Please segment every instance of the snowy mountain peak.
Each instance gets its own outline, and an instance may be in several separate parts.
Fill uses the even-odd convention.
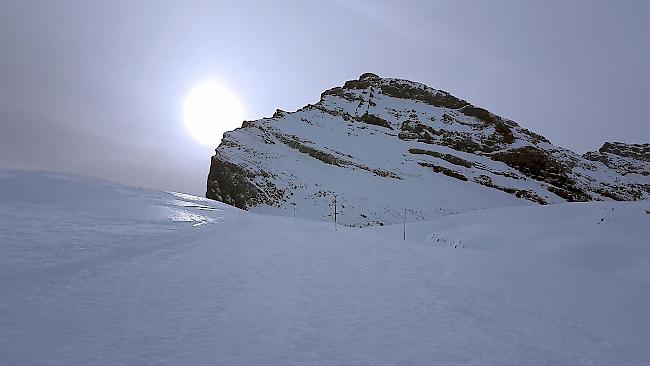
[[[368,72],[363,74],[359,77],[359,80],[376,80],[381,78],[377,75],[373,73]]]
[[[425,220],[444,215],[490,207],[555,203],[569,201],[616,200],[636,200],[650,197],[650,183],[642,168],[620,170],[620,159],[639,161],[645,145],[605,144],[601,152],[607,159],[586,154],[582,157],[568,150],[552,145],[549,140],[509,120],[447,93],[413,81],[382,77],[367,72],[358,78],[323,92],[319,101],[292,112],[277,110],[271,118],[244,122],[242,128],[226,133],[212,160],[206,196],[241,208],[252,208],[269,214],[294,215],[321,220],[333,220],[333,198],[337,194],[337,220],[345,225],[362,226],[401,222],[406,208],[408,221]]]

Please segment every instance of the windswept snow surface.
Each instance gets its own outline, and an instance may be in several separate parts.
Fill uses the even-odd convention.
[[[0,170],[0,365],[494,365],[650,365],[650,203],[591,203],[493,209],[452,216],[425,223],[407,224],[407,241],[402,241],[402,226],[362,229],[340,228],[336,233],[332,224],[258,215],[193,196],[136,189],[80,177],[52,173]]]

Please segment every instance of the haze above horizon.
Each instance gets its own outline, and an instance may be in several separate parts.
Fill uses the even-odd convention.
[[[0,68],[0,167],[45,169],[83,174],[134,185],[203,195],[213,147],[200,146],[187,132],[182,121],[182,100],[196,84],[212,79],[222,80],[246,104],[246,120],[272,115],[275,109],[294,110],[317,100],[321,92],[367,72],[425,83],[492,111],[550,139],[555,144],[581,153],[599,148],[605,141],[650,142],[650,125],[643,106],[650,92],[650,52],[644,46],[649,29],[650,3],[643,1],[616,2],[612,1],[551,1],[535,4],[505,1],[483,2],[479,1],[403,2],[373,1],[345,2],[285,1],[280,5],[257,1],[235,3],[195,0],[179,3],[115,1],[100,4],[68,0],[49,2],[9,0],[0,5],[0,43],[3,47]]]

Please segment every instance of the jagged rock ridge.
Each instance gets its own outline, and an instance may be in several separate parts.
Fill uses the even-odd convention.
[[[650,144],[628,144],[617,142],[607,142],[596,152],[588,152],[583,155],[584,158],[594,161],[601,162],[610,168],[617,171],[623,175],[632,174],[642,175],[646,177],[650,175]]]
[[[241,128],[226,133],[212,160],[205,196],[245,209],[257,207],[265,213],[291,215],[295,206],[297,216],[318,219],[331,219],[333,195],[337,195],[340,223],[359,226],[400,222],[406,208],[409,221],[426,219],[481,208],[574,201],[643,199],[650,197],[650,180],[648,176],[648,145],[605,144],[598,153],[588,153],[583,156],[553,145],[544,137],[521,127],[515,123],[440,90],[407,80],[384,78],[368,73],[339,87],[325,91],[318,102],[294,112],[277,111],[271,118],[244,122]]]

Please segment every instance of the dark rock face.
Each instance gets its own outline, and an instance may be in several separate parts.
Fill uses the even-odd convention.
[[[369,124],[384,127],[392,130],[393,129],[388,121],[387,121],[380,117],[370,114],[366,112],[366,113],[362,115],[363,116],[357,118],[358,121]]]
[[[426,150],[414,148],[408,150],[411,154],[422,155],[427,155],[439,158],[448,162],[452,164],[462,166],[466,168],[472,167],[472,163],[464,159],[458,157],[454,155],[441,153],[433,151]]]
[[[419,164],[424,167],[426,167],[430,168],[435,172],[444,174],[450,177],[452,177],[462,181],[468,181],[468,178],[458,172],[448,168],[428,163],[420,162]]]
[[[561,163],[546,152],[534,147],[527,146],[496,153],[490,157],[494,160],[503,162],[529,177],[539,181],[543,181],[553,185],[548,189],[570,202],[579,201],[590,201],[591,197],[576,186],[576,182],[568,176],[569,167]]]
[[[499,190],[504,195],[540,204],[569,201],[650,199],[650,186],[645,178],[650,175],[650,144],[605,143],[599,150],[579,156],[568,150],[553,146],[549,140],[483,108],[475,106],[446,92],[406,80],[382,78],[375,74],[365,73],[359,78],[322,92],[319,101],[294,112],[276,111],[271,118],[243,122],[242,127],[227,134],[213,156],[205,196],[245,209],[262,204],[284,212],[289,205],[310,203],[325,212],[329,209],[323,200],[337,192],[341,200],[347,199],[346,209],[364,208],[352,215],[351,224],[364,226],[384,222],[393,222],[391,205],[402,211],[404,199],[417,195],[422,197],[422,218],[432,217],[426,210],[440,210],[436,205],[447,204],[446,212],[458,212],[448,200],[441,201],[432,193],[436,187],[425,186],[432,175],[452,186],[481,185],[479,192]],[[340,185],[327,181],[341,174],[342,181],[354,176],[355,187],[342,192]],[[377,192],[395,192],[394,203],[386,202],[387,195],[365,189],[365,183],[380,187]],[[412,188],[422,182],[421,192],[412,192]],[[326,219],[328,213],[321,213],[316,218]]]
[[[627,144],[619,142],[607,142],[596,152],[588,152],[583,155],[584,158],[593,161],[601,162],[610,168],[616,170],[625,175],[630,174],[638,174],[644,176],[650,176],[650,144]]]
[[[614,157],[627,158],[641,162],[650,162],[650,144],[628,144],[617,142],[605,142],[601,148],[596,152],[588,152],[583,155],[587,159],[595,161],[600,161],[606,164],[611,162],[608,157]]]
[[[250,183],[249,178],[252,178],[253,174],[234,164],[220,159],[218,155],[212,157],[211,169],[208,176],[206,197],[226,203],[239,208],[246,209],[255,198],[262,196],[260,190]]]
[[[609,143],[611,142],[606,142],[599,150],[600,153],[609,153],[617,155],[622,157],[626,157],[634,159],[643,161],[650,162],[650,144],[628,144],[617,142]]]
[[[435,107],[442,107],[452,109],[458,109],[469,105],[469,103],[463,100],[457,98],[445,92],[440,91],[433,93],[422,85],[417,85],[406,83],[404,83],[394,80],[387,83],[383,83],[379,86],[383,94],[397,98],[415,100],[428,104]],[[358,87],[359,85],[353,84]]]

